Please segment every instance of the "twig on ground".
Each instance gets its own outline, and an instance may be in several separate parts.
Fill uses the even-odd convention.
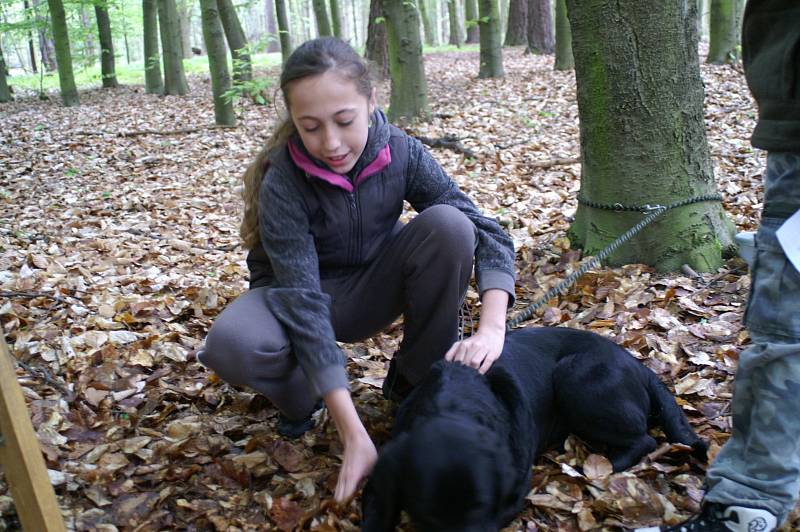
[[[67,402],[70,403],[74,400],[75,394],[66,388],[66,386],[55,380],[47,369],[42,367],[33,367],[26,363],[18,359],[14,358],[15,361],[30,375],[35,378],[40,379],[46,384],[55,389],[62,394]]]
[[[117,137],[129,137],[149,135],[165,136],[180,135],[215,129],[235,129],[239,126],[217,125],[210,125],[191,128],[186,128],[171,130],[165,130],[161,131],[155,130],[121,131],[115,133],[100,131],[77,131],[73,133],[76,135],[101,136],[111,134]]]
[[[443,148],[452,150],[471,158],[477,158],[477,155],[471,150],[463,146],[458,138],[451,136],[446,136],[439,138],[432,138],[421,136],[416,136],[417,139],[424,144],[432,148]]]
[[[580,162],[580,158],[558,158],[549,160],[532,162],[528,164],[529,167],[534,168],[549,168],[553,166],[563,165],[567,165],[576,164]]]
[[[51,299],[63,304],[68,304],[68,302],[62,297],[42,292],[32,292],[10,291],[0,291],[0,297],[7,297],[5,298],[18,297],[28,298],[32,299],[42,297]]]

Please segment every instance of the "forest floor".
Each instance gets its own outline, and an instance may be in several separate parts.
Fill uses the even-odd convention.
[[[360,518],[359,498],[340,508],[331,502],[341,451],[331,419],[322,411],[317,427],[296,442],[275,435],[276,412],[261,395],[225,384],[193,359],[217,313],[248,286],[244,251],[238,243],[239,176],[267,135],[276,109],[244,102],[242,119],[235,129],[208,128],[213,121],[209,79],[196,77],[186,97],[157,97],[135,86],[81,92],[81,107],[66,109],[58,103],[27,99],[0,106],[0,325],[20,365],[18,374],[68,527],[77,530],[251,530],[266,529],[357,530]],[[426,55],[432,120],[408,128],[411,133],[432,138],[454,136],[475,153],[474,159],[448,149],[434,149],[434,155],[485,212],[498,217],[513,237],[517,251],[517,312],[574,269],[581,253],[571,249],[565,233],[575,209],[580,176],[578,116],[573,73],[553,72],[551,57],[527,56],[515,49],[505,51],[505,80],[477,80],[478,56],[474,52]],[[596,331],[622,344],[667,382],[714,456],[729,435],[731,385],[738,355],[750,340],[740,324],[749,282],[745,263],[737,257],[713,274],[659,274],[643,264],[588,272],[571,291],[525,325],[557,324]],[[563,450],[552,450],[538,460],[527,505],[508,530],[593,530],[676,521],[698,509],[705,467],[679,448],[666,445],[626,473],[611,474],[608,462],[571,437]],[[740,231],[755,230],[760,212],[765,154],[749,147],[755,112],[742,75],[736,68],[704,66],[706,124],[714,167],[727,211]],[[395,407],[382,398],[379,387],[402,330],[396,327],[363,343],[344,345],[357,407],[377,445],[387,441]],[[15,515],[9,491],[0,491],[0,521],[14,529]],[[799,528],[794,515],[786,529]]]

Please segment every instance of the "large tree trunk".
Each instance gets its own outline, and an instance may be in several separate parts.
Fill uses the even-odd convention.
[[[234,82],[239,82],[252,80],[252,65],[249,50],[248,43],[237,14],[231,0],[217,0],[219,15],[232,57],[233,71],[233,76]]]
[[[79,98],[74,78],[68,31],[66,23],[66,16],[62,0],[48,0],[48,4],[50,12],[52,29],[55,43],[57,63],[62,101],[65,106],[74,106],[79,105]]]
[[[457,0],[445,0],[447,4],[449,23],[449,44],[459,47],[461,46],[462,39]]]
[[[276,20],[274,0],[264,0],[264,7],[268,42],[266,52],[269,53],[274,53],[280,51],[280,45]]]
[[[466,41],[464,42],[471,44],[479,43],[479,36],[478,11],[477,0],[465,0],[465,17],[467,30]]]
[[[180,41],[180,33],[179,22],[175,0],[157,0],[158,6],[159,27],[163,54],[165,84],[164,85],[164,94],[171,95],[184,95],[189,91],[182,62],[182,53]]]
[[[330,10],[332,26],[333,35],[340,39],[343,38],[342,25],[341,15],[339,7],[338,0],[330,0]]]
[[[572,27],[580,124],[582,173],[580,199],[602,205],[621,204],[625,206],[663,205],[716,192],[704,126],[703,89],[699,66],[695,17],[696,3],[629,0],[612,3],[568,0],[568,15]],[[732,228],[719,202],[700,202],[668,211],[635,238],[619,248],[610,259],[611,264],[646,263],[662,271],[678,270],[685,263],[698,271],[715,271],[721,263],[721,250],[732,244]],[[587,254],[593,255],[642,219],[644,214],[601,209],[581,203],[569,233],[570,239]]]
[[[145,83],[146,93],[153,94],[162,94],[164,90],[164,86],[161,71],[161,66],[159,44],[157,0],[143,0],[142,4],[143,14],[143,39],[145,74]]]
[[[553,54],[555,45],[555,38],[553,29],[551,0],[528,0],[528,34],[527,38],[528,46],[525,53],[544,54]]]
[[[479,78],[504,77],[504,72],[502,56],[502,35],[500,25],[500,16],[498,0],[479,0],[480,54]]]
[[[519,46],[528,44],[527,36],[528,28],[528,0],[510,0],[507,29],[505,42],[505,46]]]
[[[193,2],[190,0],[182,0],[177,4],[180,24],[182,57],[186,59],[193,57],[191,40],[192,30],[192,22],[191,17],[193,9]]]
[[[424,32],[424,44],[428,46],[435,46],[436,41],[435,32],[435,28],[431,20],[430,13],[430,7],[427,0],[417,0],[419,10]]]
[[[313,10],[315,19],[317,23],[318,33],[319,36],[331,36],[332,32],[330,22],[328,16],[325,0],[313,0]]]
[[[218,0],[200,0],[203,35],[208,58],[210,72],[216,124],[221,125],[234,125],[236,121],[231,100],[225,98],[225,94],[231,87],[231,79],[228,68],[224,34],[220,18],[219,5]]]
[[[419,117],[426,117],[428,113],[426,80],[424,69],[418,12],[413,2],[390,0],[383,5],[387,26],[388,49],[390,62],[391,86],[391,98],[388,118],[393,121],[403,118],[410,120]]]
[[[707,63],[722,64],[730,62],[734,59],[738,33],[736,25],[737,19],[737,0],[711,0],[710,9],[709,40],[709,50],[707,58]]]
[[[97,23],[99,39],[101,50],[101,68],[102,86],[105,88],[114,88],[118,87],[118,83],[115,72],[115,61],[112,35],[108,10],[105,5],[95,4],[95,12]]]
[[[365,48],[365,58],[375,65],[375,74],[382,79],[389,79],[389,57],[387,33],[387,25],[384,18],[383,0],[370,0],[370,6],[367,37]]]
[[[567,14],[566,0],[556,0],[555,40],[555,53],[554,70],[573,70],[574,65],[571,30]]]
[[[3,54],[2,47],[0,47],[0,103],[10,102],[12,99],[10,88],[7,81],[7,68]]]
[[[278,27],[279,39],[281,48],[282,60],[285,63],[292,51],[291,36],[288,20],[286,6],[286,0],[274,0]]]

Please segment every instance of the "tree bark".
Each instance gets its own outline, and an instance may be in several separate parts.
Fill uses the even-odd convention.
[[[231,79],[228,68],[224,34],[220,17],[219,2],[215,0],[200,0],[203,35],[208,58],[214,104],[215,119],[216,125],[235,125],[236,121],[233,108],[232,101],[224,96],[231,87]]]
[[[277,21],[279,38],[283,63],[285,63],[292,51],[291,37],[286,8],[286,0],[274,0],[275,4],[276,16]]]
[[[87,65],[93,65],[96,59],[95,56],[95,44],[93,39],[94,29],[92,24],[86,11],[86,6],[83,4],[79,4],[80,17],[83,28],[84,43],[83,52],[83,57]]]
[[[566,0],[556,0],[555,42],[555,54],[554,69],[559,71],[570,70],[574,69],[574,63],[572,47],[572,38],[570,25],[567,14]]]
[[[674,202],[716,192],[705,130],[703,106],[703,83],[700,75],[695,18],[696,2],[646,2],[631,0],[612,3],[567,0],[568,12],[573,34],[581,142],[581,175],[580,198],[608,206],[617,203],[629,206],[668,205]],[[685,263],[697,271],[715,271],[721,263],[721,251],[732,244],[733,229],[718,201],[693,204],[668,211],[636,237],[619,248],[610,259],[611,264],[646,263],[662,271],[679,270]],[[587,254],[595,254],[643,218],[641,213],[606,210],[580,204],[569,232],[570,239]]]
[[[502,56],[502,35],[500,25],[500,16],[498,0],[479,0],[480,53],[479,78],[488,78],[504,77],[504,72]]]
[[[28,49],[30,60],[31,65],[31,69],[34,74],[38,72],[35,49],[33,34],[29,26],[27,33]],[[25,22],[30,24],[30,15],[29,17],[30,6],[28,0],[23,0],[24,14]]]
[[[447,4],[449,23],[449,44],[459,47],[461,46],[462,39],[458,8],[457,0],[445,0]]]
[[[62,102],[66,107],[79,105],[79,98],[73,74],[72,61],[65,11],[63,5],[62,0],[48,0],[48,4],[51,18],[51,25],[55,42],[57,64]]]
[[[467,29],[466,34],[466,43],[471,44],[479,43],[479,36],[478,11],[477,0],[465,0],[465,24]]]
[[[115,88],[119,86],[115,72],[115,61],[112,35],[109,14],[106,5],[96,4],[94,6],[97,23],[99,39],[101,50],[101,68],[102,86],[105,88]]]
[[[145,74],[145,83],[146,93],[153,94],[162,94],[164,90],[164,86],[161,71],[161,64],[159,46],[159,36],[158,23],[157,0],[143,0],[142,4],[143,14],[143,38]]]
[[[383,0],[370,0],[370,6],[367,37],[365,48],[365,58],[375,65],[375,75],[383,79],[389,79],[389,68],[390,64],[389,57],[387,33],[387,24],[385,20],[383,4]]]
[[[5,103],[10,101],[13,99],[11,93],[10,88],[8,84],[7,77],[7,72],[8,72],[3,53],[2,47],[0,47],[0,103]]]
[[[418,12],[415,5],[411,2],[391,0],[383,5],[386,19],[391,80],[391,99],[388,118],[393,121],[403,118],[408,120],[428,116],[427,89],[424,69]]]
[[[216,0],[218,5],[219,17],[221,21],[231,54],[233,67],[233,78],[235,83],[239,82],[252,80],[252,64],[247,40],[243,30],[239,19],[231,0]]]
[[[328,16],[325,0],[313,0],[313,10],[315,19],[317,23],[318,35],[321,36],[330,36],[333,34]]]
[[[267,53],[274,53],[280,51],[280,44],[275,12],[274,0],[264,0],[264,6],[266,23],[266,27],[268,35]]]
[[[175,0],[158,0],[158,11],[159,25],[163,57],[165,82],[164,87],[164,94],[171,95],[184,95],[189,91],[182,62],[179,22]]]
[[[192,30],[192,25],[191,16],[193,8],[193,4],[191,0],[180,0],[178,7],[181,35],[181,41],[182,57],[188,59],[193,56],[191,40]]]
[[[544,54],[551,54],[554,52],[555,42],[552,19],[552,9],[551,0],[528,0],[528,34],[527,38],[528,46],[525,53]]]
[[[340,39],[343,38],[342,25],[341,15],[339,7],[338,0],[329,0],[330,7],[330,11],[332,26],[333,35]]]
[[[709,50],[706,62],[713,64],[723,64],[731,62],[735,57],[738,30],[736,26],[737,16],[737,0],[711,0],[710,7],[709,40]]]
[[[42,64],[47,72],[55,71],[57,67],[55,60],[55,52],[52,40],[48,37],[47,32],[48,24],[41,15],[41,11],[39,8],[40,0],[32,0],[32,4],[34,8],[35,18],[37,24],[40,55]]]
[[[505,42],[505,46],[513,46],[528,45],[528,40],[527,36],[528,28],[528,0],[510,0],[509,7],[508,21]]]
[[[424,44],[428,46],[435,46],[436,41],[435,34],[435,28],[431,20],[430,11],[430,7],[427,0],[417,0],[418,6],[423,27],[424,37]]]

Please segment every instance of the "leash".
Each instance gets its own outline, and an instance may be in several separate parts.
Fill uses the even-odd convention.
[[[656,219],[668,211],[679,207],[702,202],[716,201],[723,202],[723,197],[718,194],[707,194],[674,202],[668,205],[648,204],[641,206],[626,206],[620,203],[610,204],[603,204],[591,201],[579,195],[577,199],[579,203],[592,208],[622,212],[638,212],[648,214],[642,220],[620,236],[603,249],[596,255],[584,263],[575,271],[549,290],[539,299],[521,311],[514,317],[507,321],[506,329],[510,330],[531,318],[536,311],[557,295],[565,295],[568,289],[586,272],[597,267],[601,262]]]

